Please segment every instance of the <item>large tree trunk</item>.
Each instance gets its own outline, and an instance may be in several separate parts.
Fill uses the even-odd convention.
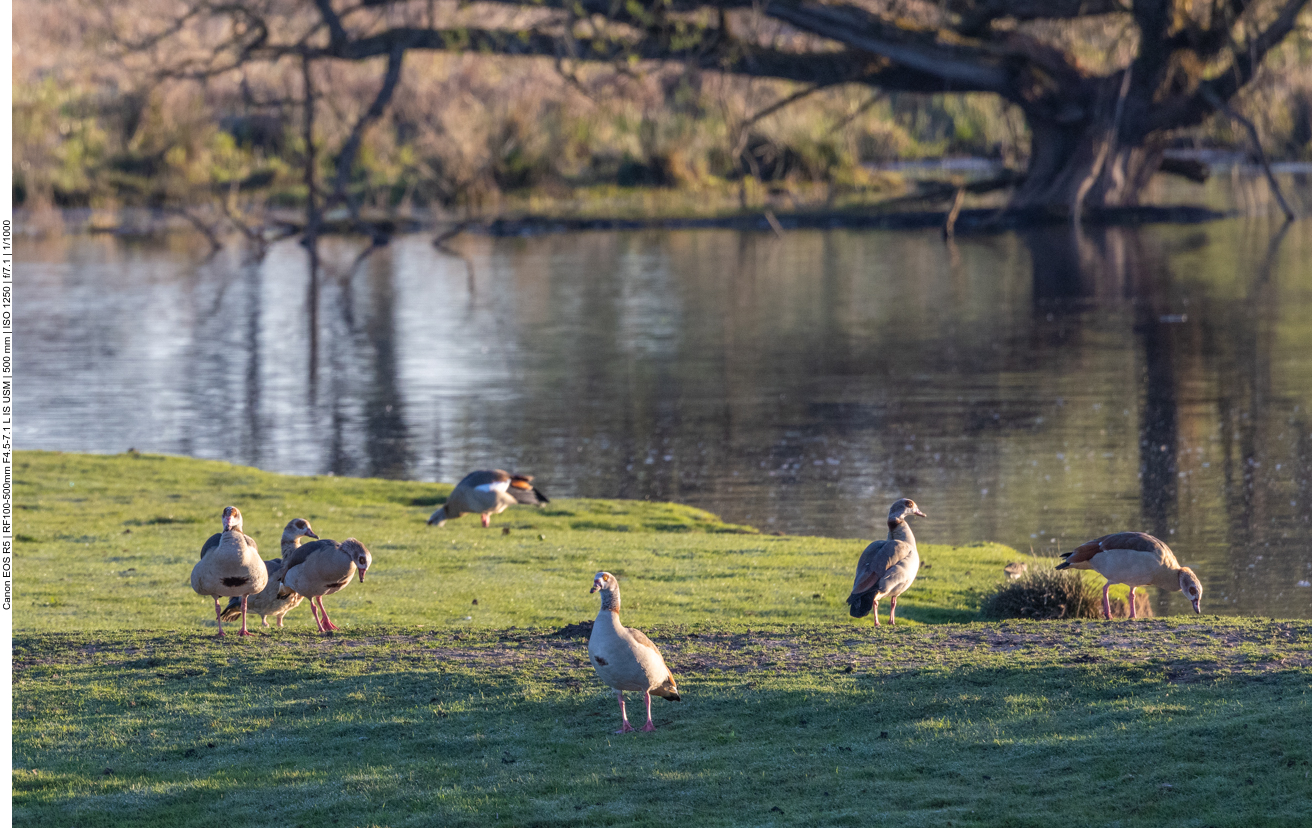
[[[1132,143],[1115,136],[1130,133],[1118,120],[1115,106],[1097,106],[1090,118],[1062,119],[1060,112],[1026,110],[1031,133],[1031,152],[1025,180],[1013,195],[1011,206],[1017,208],[1040,208],[1073,213],[1078,200],[1082,209],[1134,206],[1151,177],[1161,166],[1165,141],[1160,134],[1151,134]]]

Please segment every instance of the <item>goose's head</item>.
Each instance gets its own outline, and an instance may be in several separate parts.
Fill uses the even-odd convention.
[[[351,557],[357,569],[358,578],[361,583],[365,580],[365,574],[372,562],[372,555],[364,545],[354,538],[349,538],[342,542],[340,549]]]
[[[594,576],[594,582],[589,594],[594,593],[599,591],[606,592],[614,591],[619,586],[616,577],[609,572],[601,571]]]
[[[240,532],[243,527],[242,515],[237,507],[233,506],[227,506],[223,512],[223,531],[235,531]]]
[[[318,539],[318,535],[314,533],[308,521],[304,519],[298,518],[289,522],[284,531],[284,536],[291,538],[306,537]]]
[[[449,517],[446,510],[445,503],[431,514],[427,521],[428,525],[435,525],[440,528],[445,524]]]
[[[901,520],[905,520],[907,516],[912,515],[923,517],[928,517],[925,513],[921,511],[914,501],[908,498],[901,498],[893,503],[888,514],[888,520],[891,522]]]
[[[1201,599],[1203,591],[1201,582],[1195,573],[1188,567],[1182,567],[1179,576],[1180,587],[1187,598],[1191,601],[1196,613],[1201,614]]]

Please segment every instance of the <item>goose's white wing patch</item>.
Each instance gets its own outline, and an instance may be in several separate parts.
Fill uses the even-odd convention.
[[[498,481],[485,484],[474,487],[477,491],[488,492],[506,492],[510,485],[510,480],[506,480]]]

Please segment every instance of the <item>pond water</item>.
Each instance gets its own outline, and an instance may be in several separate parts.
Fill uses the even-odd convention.
[[[328,240],[319,277],[311,280],[304,247],[285,241],[256,263],[231,250],[209,260],[183,237],[150,242],[81,235],[22,241],[19,248],[16,420],[19,448],[93,452],[149,451],[213,458],[284,472],[454,481],[473,468],[496,466],[532,473],[548,495],[666,499],[692,504],[768,531],[861,538],[883,537],[887,506],[898,496],[912,496],[930,516],[915,527],[923,541],[959,544],[990,539],[1046,555],[1107,532],[1140,528],[1162,537],[1203,576],[1205,611],[1312,618],[1312,222],[1233,219],[1206,225],[1074,231],[1066,227],[942,241],[936,232],[790,232],[783,236],[725,231],[636,232],[458,239],[464,260],[436,250],[425,236],[404,237],[361,261],[351,240]],[[1153,595],[1159,613],[1188,608],[1176,593]]]

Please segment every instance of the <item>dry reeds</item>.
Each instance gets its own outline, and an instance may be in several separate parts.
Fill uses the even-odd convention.
[[[999,585],[997,591],[985,598],[981,606],[981,616],[990,619],[1023,619],[1046,620],[1077,618],[1098,618],[1102,616],[1101,599],[1097,589],[1086,581],[1079,573],[1067,571],[1059,572],[1049,566],[1033,566],[1020,578]]]

